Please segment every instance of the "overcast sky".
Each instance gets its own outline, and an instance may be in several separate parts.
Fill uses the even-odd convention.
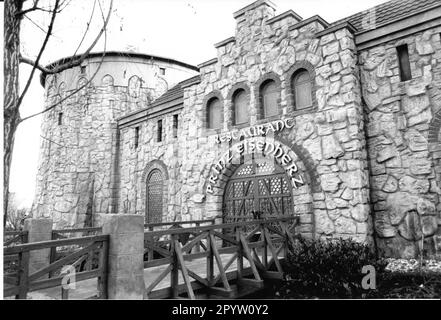
[[[235,23],[232,13],[253,2],[250,0],[114,0],[114,8],[109,27],[107,49],[124,51],[131,47],[141,52],[169,57],[195,65],[216,57],[214,44],[234,35]],[[21,205],[30,206],[33,201],[39,154],[41,117],[36,117],[21,124],[16,134],[10,184],[10,191],[15,193]],[[41,62],[46,64],[62,57],[72,55],[80,41],[93,7],[93,0],[75,0],[57,17],[53,35]],[[306,19],[317,14],[329,22],[333,22],[386,1],[382,0],[274,0],[279,13],[291,9]],[[34,13],[23,21],[22,50],[26,56],[35,57],[44,36],[43,29],[47,28],[49,15]],[[38,72],[21,108],[22,117],[30,115],[43,109],[43,91],[38,80]],[[89,35],[85,40],[84,44],[90,43],[90,39],[96,34],[100,15],[95,15]],[[21,85],[23,88],[27,78],[28,68],[24,67],[21,71]],[[105,11],[110,1],[101,0]],[[101,51],[103,47],[101,42],[93,51]],[[95,12],[99,13],[98,6]]]

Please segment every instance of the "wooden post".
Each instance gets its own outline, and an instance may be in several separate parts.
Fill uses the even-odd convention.
[[[272,243],[270,235],[267,229],[265,227],[264,233],[265,231],[265,237],[272,255],[273,259],[274,262],[279,273],[283,273],[283,271],[277,255],[277,253]]]
[[[261,224],[261,229],[263,241],[264,241],[263,252],[262,261],[263,259],[263,265],[266,271],[267,269],[268,271],[268,244],[265,235],[265,225],[263,224]]]
[[[148,261],[152,261],[154,258],[153,253],[155,252],[151,249],[148,249]],[[149,226],[148,229],[150,232],[153,231],[153,226]],[[152,242],[154,241],[153,237],[151,237],[148,239]]]
[[[241,243],[240,230],[240,228],[237,228],[236,231],[236,240],[238,241],[237,250],[237,279],[240,280],[242,279],[243,275],[243,247]]]
[[[179,277],[178,270],[179,272],[178,265],[178,259],[175,246],[177,242],[176,238],[177,239],[176,235],[172,234],[171,237],[171,242],[170,244],[171,248],[170,252],[172,253],[172,258],[171,283],[172,297],[176,299],[179,295],[178,289],[179,281]]]
[[[187,269],[185,265],[185,263],[179,242],[176,239],[172,242],[174,242],[175,253],[180,266],[185,285],[186,285],[188,295],[190,299],[195,300],[195,296],[192,288],[191,283]]]
[[[98,278],[98,291],[99,297],[97,298],[103,299],[107,299],[107,289],[108,291],[107,282],[108,266],[109,242],[107,241],[103,241],[99,257],[99,265],[101,269],[101,274]]]
[[[248,246],[245,237],[241,234],[239,234],[241,244],[240,242],[240,244],[243,249],[243,252],[245,256],[249,261],[252,271],[256,280],[261,280],[260,276],[256,267],[254,261],[252,257],[251,251]]]
[[[211,234],[212,236],[211,230],[209,230],[207,236],[207,253],[208,251],[207,260],[207,278],[209,286],[210,286],[214,285],[212,283],[214,275],[214,258],[211,241]]]
[[[195,247],[195,253],[199,253],[201,251],[201,247],[200,242],[198,242]],[[196,222],[196,227],[199,227],[200,225],[200,223],[198,222]]]
[[[220,275],[225,289],[229,291],[231,290],[230,285],[229,285],[225,270],[223,266],[221,257],[217,249],[216,244],[212,231],[210,230],[209,238],[210,238],[211,247],[213,254],[216,259],[217,264]]]
[[[18,299],[27,299],[28,285],[29,267],[30,253],[29,251],[19,252],[19,265],[18,278],[19,292],[17,296],[15,297]]]

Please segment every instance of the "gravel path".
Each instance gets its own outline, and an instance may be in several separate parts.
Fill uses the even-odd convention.
[[[399,272],[405,272],[420,271],[419,260],[415,259],[387,259],[388,263],[386,270],[390,271]],[[423,260],[423,265],[421,269],[423,271],[429,271],[436,272],[441,274],[441,260]]]

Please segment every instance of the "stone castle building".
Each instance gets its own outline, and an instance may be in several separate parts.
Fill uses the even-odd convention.
[[[394,0],[331,24],[317,15],[305,19],[292,10],[277,15],[273,2],[260,0],[234,13],[236,31],[234,36],[216,44],[217,57],[194,67],[175,60],[141,54],[112,52],[90,55],[83,65],[52,76],[41,77],[46,90],[48,108],[55,100],[64,99],[61,104],[46,114],[42,126],[41,156],[34,207],[36,215],[51,215],[58,227],[75,227],[99,225],[101,215],[111,213],[128,213],[144,215],[147,222],[192,220],[218,218],[219,222],[257,216],[296,215],[300,217],[299,233],[306,237],[323,238],[340,237],[372,242],[389,256],[414,257],[419,251],[422,238],[425,250],[432,254],[441,253],[441,38],[441,2],[437,0]]]

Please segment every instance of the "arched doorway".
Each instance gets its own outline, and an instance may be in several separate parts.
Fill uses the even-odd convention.
[[[149,174],[146,182],[147,184],[147,194],[146,217],[146,223],[158,223],[162,222],[163,206],[163,200],[164,182],[162,174],[159,169],[154,169]]]
[[[260,159],[257,161],[253,159],[239,166],[229,180],[226,186],[224,195],[223,214],[224,222],[236,222],[256,218],[265,218],[286,215],[293,215],[293,205],[292,188],[291,183],[284,169],[273,161]]]

